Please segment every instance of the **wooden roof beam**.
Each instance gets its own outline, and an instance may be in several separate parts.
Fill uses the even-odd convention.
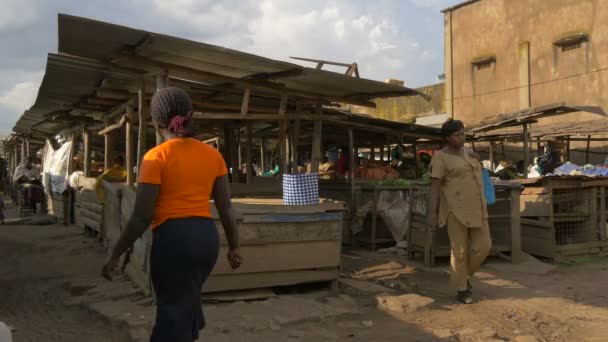
[[[246,88],[249,87],[253,89],[258,88],[273,90],[279,93],[286,92],[291,96],[292,95],[315,99],[347,103],[367,107],[375,108],[376,104],[370,101],[363,101],[358,99],[330,96],[317,93],[289,88],[279,83],[261,80],[251,80],[231,77],[182,66],[165,63],[138,56],[122,56],[112,61],[115,65],[137,69],[156,74],[164,70],[168,70],[170,76],[209,84],[209,82],[226,83],[232,83],[240,85]]]

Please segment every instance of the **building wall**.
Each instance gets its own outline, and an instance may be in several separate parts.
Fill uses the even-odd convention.
[[[559,102],[580,105],[600,105],[608,112],[608,97],[605,90],[608,85],[608,0],[480,0],[444,13],[446,91],[445,107],[448,114],[469,124],[474,124],[483,119],[502,113]],[[574,113],[541,120],[537,125],[568,121],[585,121],[598,118],[594,114]],[[580,33],[586,34],[589,41],[581,43],[580,47],[563,50],[553,42]],[[592,143],[590,161],[596,163],[603,162],[608,149],[605,143]],[[575,143],[572,147],[572,161],[581,164],[585,162],[585,143]],[[495,58],[495,63],[486,64],[484,68],[478,69],[472,62],[489,57]],[[513,155],[510,159],[516,160],[522,156]]]
[[[427,115],[436,114],[445,112],[445,87],[444,82],[415,89],[430,96],[432,100],[428,101],[420,96],[397,97],[384,99],[378,99],[374,100],[377,106],[376,109],[356,106],[350,106],[349,109],[357,113],[366,114],[375,117],[390,120],[411,123],[415,122],[416,117]]]
[[[484,118],[528,107],[560,102],[581,105],[599,105],[608,110],[608,97],[604,89],[608,89],[608,3],[604,0],[481,0],[445,13],[445,50],[446,92],[445,109],[455,118],[474,123]],[[577,33],[588,34],[588,42],[582,43],[580,47],[563,51],[554,42]],[[565,117],[557,117],[549,121],[594,119],[591,114],[576,113]],[[473,61],[494,56],[496,61],[479,69],[473,65]]]

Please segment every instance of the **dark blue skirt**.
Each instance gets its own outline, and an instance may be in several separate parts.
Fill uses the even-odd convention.
[[[201,305],[201,289],[213,268],[217,260],[219,248],[219,237],[214,223],[211,219],[203,218],[186,218],[166,221],[154,230],[150,263],[151,278],[157,300],[157,310],[155,324],[150,342],[191,342],[198,339],[199,331],[205,327],[205,321]]]

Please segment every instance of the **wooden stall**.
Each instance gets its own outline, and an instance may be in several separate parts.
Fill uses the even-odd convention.
[[[608,242],[606,238],[606,208],[605,189],[608,184],[608,178],[575,177],[564,176],[562,177],[545,177],[524,182],[525,188],[521,196],[521,203],[522,247],[524,251],[533,255],[558,260],[581,256],[608,254]]]
[[[232,270],[225,259],[227,244],[221,224],[213,206],[213,215],[221,240],[220,256],[203,292],[212,292],[281,286],[315,282],[331,282],[337,279],[340,266],[344,203],[335,201],[324,201],[317,205],[305,206],[284,206],[281,199],[234,199],[233,204],[238,219],[242,253],[249,261],[236,271]],[[134,204],[135,194],[133,189],[123,184],[104,183],[107,193],[105,205],[105,211],[107,245],[111,246],[117,241],[129,218]],[[151,245],[151,235],[148,231],[135,245],[129,257],[128,274],[144,289],[150,290],[148,261]]]
[[[495,185],[497,203],[488,207],[488,218],[492,243],[491,255],[500,256],[514,263],[523,262],[520,223],[520,194],[523,186],[516,182],[500,182]],[[425,267],[434,267],[436,257],[449,257],[451,252],[448,234],[446,228],[432,229],[426,224],[426,210],[430,188],[419,186],[413,194],[412,215],[411,223],[412,227],[409,238],[409,248],[410,258],[415,258],[417,254],[423,254]]]

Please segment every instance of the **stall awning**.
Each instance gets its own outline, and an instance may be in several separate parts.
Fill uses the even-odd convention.
[[[553,104],[530,108],[516,112],[501,114],[491,118],[482,121],[476,126],[469,128],[468,132],[473,134],[522,125],[537,122],[538,119],[575,112],[586,112],[606,116],[606,114],[602,108],[598,106],[586,106],[570,105],[563,103],[557,103]]]

